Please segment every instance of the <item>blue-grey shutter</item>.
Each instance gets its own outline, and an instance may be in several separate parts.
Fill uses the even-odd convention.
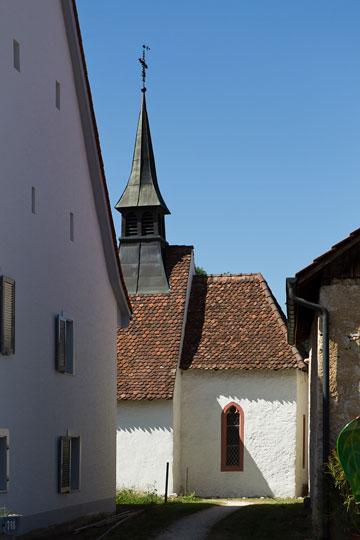
[[[71,437],[60,437],[59,442],[59,492],[62,493],[70,492],[71,484]]]
[[[56,369],[61,372],[65,372],[66,366],[66,318],[62,316],[58,315],[56,319]]]
[[[2,275],[0,282],[0,352],[4,355],[15,354],[15,281],[12,279]]]
[[[78,491],[80,488],[80,437],[71,437],[71,491]]]
[[[69,374],[73,374],[73,321],[68,319],[66,322],[66,357],[65,372]]]

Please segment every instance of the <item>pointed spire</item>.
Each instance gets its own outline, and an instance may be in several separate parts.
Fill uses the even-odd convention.
[[[170,214],[170,213],[161,195],[158,185],[150,131],[146,105],[145,93],[143,93],[141,107],[138,124],[131,173],[126,187],[115,208],[120,211],[125,208],[144,207],[154,206],[162,208],[164,214]]]

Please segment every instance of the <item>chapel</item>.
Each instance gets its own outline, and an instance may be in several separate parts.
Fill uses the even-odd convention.
[[[296,348],[287,343],[285,317],[261,273],[198,275],[195,271],[193,246],[169,245],[166,239],[165,219],[170,213],[158,185],[145,96],[143,88],[131,173],[127,185],[116,206],[122,217],[119,257],[133,312],[132,320],[128,328],[118,330],[118,347],[117,393],[118,401],[117,445],[117,487],[164,493],[167,462],[169,466],[168,493],[195,493],[200,496],[237,497],[296,497],[305,492],[307,481],[307,367]]]

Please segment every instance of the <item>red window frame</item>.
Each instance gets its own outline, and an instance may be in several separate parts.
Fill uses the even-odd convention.
[[[244,413],[241,407],[235,402],[231,402],[226,405],[222,411],[221,418],[221,471],[243,471],[244,457]],[[233,406],[239,415],[239,437],[240,441],[239,448],[239,465],[235,466],[230,466],[226,464],[227,428],[227,416],[230,411]]]

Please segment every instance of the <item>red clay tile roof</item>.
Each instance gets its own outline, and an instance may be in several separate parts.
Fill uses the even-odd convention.
[[[220,275],[194,276],[191,293],[180,368],[185,369],[193,368],[212,369],[270,369],[275,370],[293,368],[305,369],[305,365],[296,349],[287,344],[286,327],[282,313],[264,279],[261,274],[242,274],[238,275]]]
[[[118,366],[117,387],[119,400],[164,399],[171,399],[173,394],[176,369],[179,361],[180,349],[186,299],[186,295],[192,250],[193,246],[167,246],[165,253],[166,266],[170,282],[170,294],[129,295],[133,310],[133,316],[128,329],[118,329]]]

